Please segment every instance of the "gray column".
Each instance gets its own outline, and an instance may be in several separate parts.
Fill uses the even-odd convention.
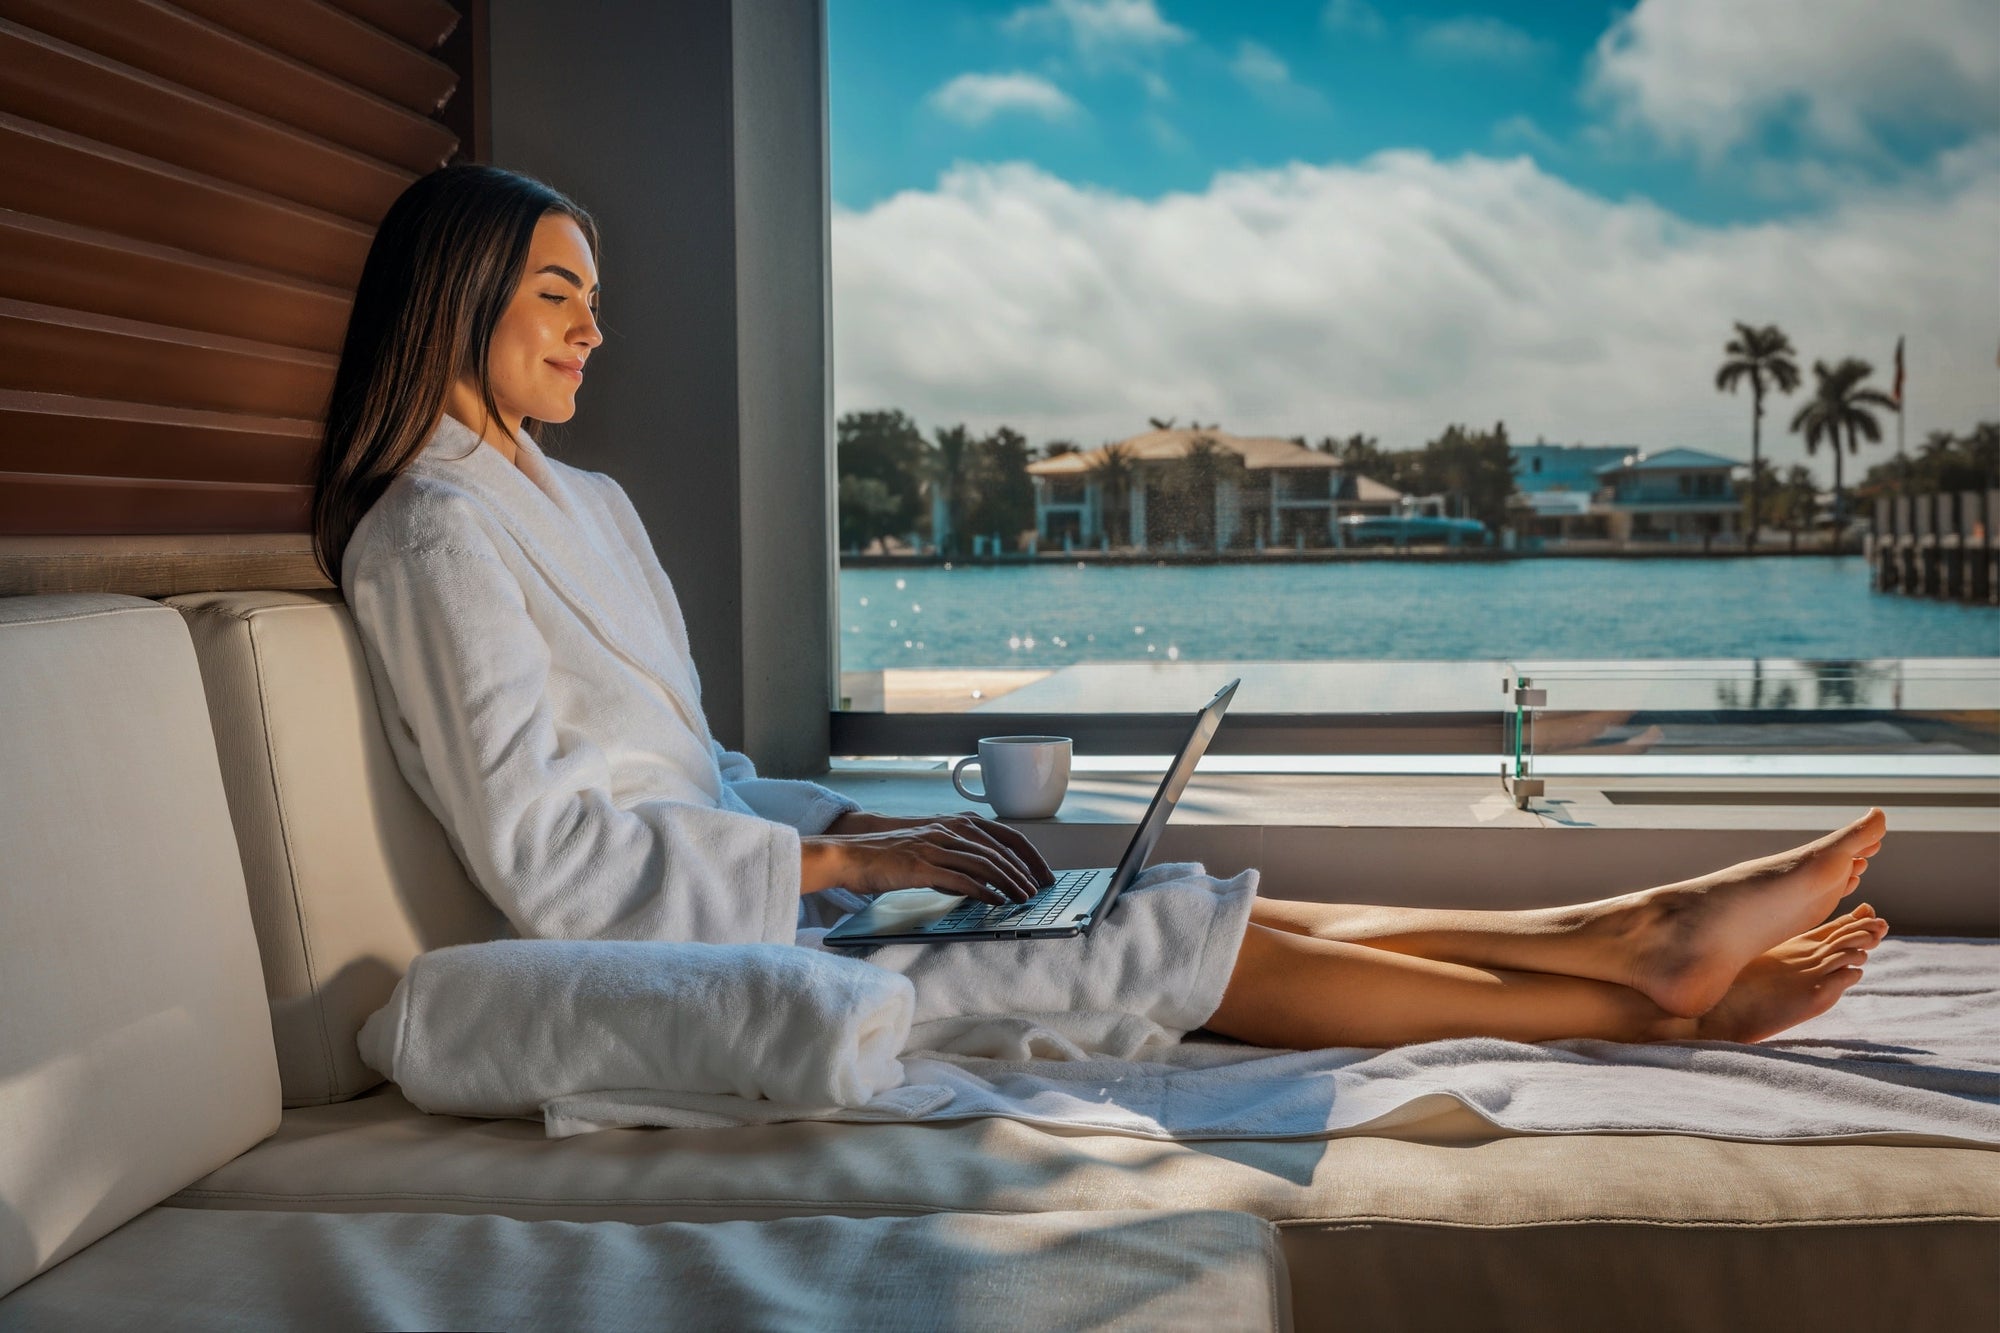
[[[603,0],[489,0],[493,163],[543,178],[594,213],[600,225],[605,337],[573,422],[548,434],[554,456],[615,477],[631,496],[681,599],[711,725],[723,744],[743,748],[771,775],[824,771],[834,668],[831,656],[834,538],[828,358],[824,12],[820,0],[686,0],[668,7]]]

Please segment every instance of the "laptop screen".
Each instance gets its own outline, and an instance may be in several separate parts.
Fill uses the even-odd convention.
[[[1223,714],[1240,682],[1238,678],[1222,687],[1196,718],[1192,730],[1148,808],[1117,867],[1104,903],[1095,915],[1100,919],[1109,911],[1115,898],[1144,867],[1188,781],[1220,724]]]

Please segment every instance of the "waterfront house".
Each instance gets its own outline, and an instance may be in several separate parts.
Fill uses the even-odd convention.
[[[1712,536],[1735,537],[1741,505],[1733,480],[1737,460],[1689,448],[1673,448],[1654,454],[1639,452],[1599,468],[1600,497],[1608,518],[1608,536],[1620,541],[1697,540]]]
[[[1213,547],[1280,545],[1326,546],[1337,540],[1337,519],[1346,514],[1391,514],[1403,494],[1382,482],[1343,471],[1338,458],[1286,438],[1237,436],[1218,429],[1156,429],[1092,450],[1063,454],[1028,465],[1035,492],[1037,534],[1044,545],[1163,547],[1192,539]],[[1202,440],[1220,452],[1210,513],[1189,514],[1190,502],[1207,508],[1207,497],[1191,497],[1185,483],[1188,459],[1198,452]],[[1116,450],[1129,460],[1129,476],[1115,478],[1107,466]]]
[[[1651,454],[1628,446],[1572,446],[1539,444],[1512,446],[1517,493],[1512,502],[1514,525],[1521,536],[1546,540],[1677,541],[1738,534],[1741,503],[1734,477],[1739,461],[1692,448],[1672,448]]]
[[[1636,452],[1632,447],[1538,444],[1509,446],[1513,456],[1516,493],[1511,502],[1513,527],[1524,537],[1561,540],[1605,538],[1608,534],[1608,516],[1597,502],[1600,469],[1623,461]]]

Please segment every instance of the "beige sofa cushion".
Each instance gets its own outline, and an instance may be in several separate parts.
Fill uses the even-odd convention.
[[[426,949],[494,937],[503,931],[502,917],[468,881],[441,828],[403,780],[382,731],[365,660],[346,606],[332,593],[234,592],[183,596],[167,599],[186,619],[199,660],[262,955],[286,1105],[316,1105],[347,1098],[382,1081],[360,1061],[355,1039],[365,1019],[385,1002],[410,959]]]
[[[1882,1312],[1939,1314],[1909,1326],[1958,1327],[1999,1293],[1974,1282],[2000,1248],[2000,1151],[1941,1146],[1745,1143],[1666,1135],[1506,1136],[1460,1109],[1406,1127],[1394,1138],[1355,1135],[1322,1141],[1165,1143],[1109,1135],[1053,1134],[1010,1121],[858,1126],[807,1123],[713,1131],[620,1130],[550,1141],[539,1123],[422,1116],[390,1088],[344,1104],[289,1112],[277,1136],[175,1197],[174,1203],[221,1208],[492,1211],[526,1219],[711,1220],[803,1215],[1216,1208],[1252,1213],[1280,1224],[1290,1262],[1299,1327],[1800,1327],[1803,1309],[1862,1328]],[[1826,1283],[1825,1272],[1867,1271],[1867,1284]],[[1703,1315],[1735,1306],[1738,1318],[1709,1323]]]
[[[241,874],[194,657],[181,617],[153,603],[125,596],[80,595],[0,599],[0,1082],[0,1293],[82,1247],[267,1135],[279,1121],[278,1079]]]
[[[0,1327],[25,1330],[95,1328],[193,1330],[490,1328],[653,1332],[664,1329],[843,1329],[917,1333],[939,1330],[1102,1330],[1262,1333],[1286,1327],[1286,1284],[1281,1254],[1269,1223],[1228,1212],[1092,1213],[861,1219],[832,1217],[640,1226],[429,1214],[222,1213],[156,1208],[0,1303]]]

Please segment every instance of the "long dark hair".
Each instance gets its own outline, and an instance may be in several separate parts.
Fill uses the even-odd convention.
[[[488,376],[489,345],[497,323],[515,294],[537,222],[551,211],[574,218],[596,256],[600,239],[594,220],[572,200],[533,178],[486,165],[460,164],[439,169],[413,182],[388,209],[374,237],[355,294],[315,465],[311,520],[315,555],[330,581],[338,585],[345,549],[364,513],[421,450],[442,412],[451,383],[471,374],[494,421],[500,417]],[[539,443],[542,423],[523,421],[527,433]]]

